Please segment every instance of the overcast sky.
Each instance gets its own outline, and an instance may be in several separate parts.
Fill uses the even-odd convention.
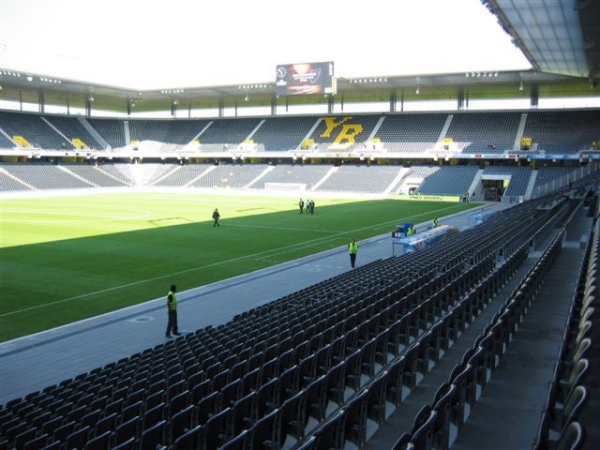
[[[279,0],[161,0],[0,0],[0,67],[38,74],[136,89],[148,89],[274,82],[276,65],[289,63],[334,61],[336,77],[357,77],[529,69],[529,63],[479,0],[326,0],[303,2]]]

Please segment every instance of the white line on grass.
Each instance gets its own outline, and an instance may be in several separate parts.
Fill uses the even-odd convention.
[[[105,222],[113,220],[140,220],[145,219],[152,214],[146,210],[125,210],[122,212],[136,212],[139,214],[135,216],[118,216],[120,215],[109,216],[107,211],[101,211],[96,214],[68,213],[64,213],[63,211],[54,209],[49,210],[3,210],[3,214],[27,214],[38,215],[42,214],[60,216],[90,218],[94,218],[96,222],[101,221]],[[3,216],[2,219],[3,222],[36,223],[72,223],[77,221],[72,219],[54,220],[50,219],[46,220],[24,220],[20,219],[16,220],[12,220]],[[79,220],[83,223],[86,219]],[[114,213],[118,211],[113,211]]]
[[[252,225],[236,224],[226,223],[225,225],[228,227],[237,227],[244,228],[263,229],[273,230],[292,231],[301,231],[299,232],[305,231],[318,232],[331,233],[331,230],[318,229],[312,228],[294,228],[286,227],[264,226],[256,226]]]

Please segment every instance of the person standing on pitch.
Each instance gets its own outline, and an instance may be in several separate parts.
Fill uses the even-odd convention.
[[[178,329],[177,310],[177,300],[175,294],[177,290],[177,286],[173,284],[170,287],[167,297],[168,323],[165,338],[171,338],[171,332],[177,336],[181,335]]]
[[[348,244],[348,250],[350,257],[351,267],[354,268],[355,266],[356,258],[358,250],[358,245],[354,239]]]
[[[214,220],[213,227],[220,226],[219,220],[220,218],[220,214],[218,211],[218,209],[215,209],[212,216],[213,220]]]

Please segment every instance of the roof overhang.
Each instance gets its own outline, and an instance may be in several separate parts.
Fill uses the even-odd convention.
[[[489,10],[497,16],[500,24],[526,56],[534,69],[538,71],[592,79],[599,76],[600,26],[600,0],[527,1],[517,0],[482,0]]]

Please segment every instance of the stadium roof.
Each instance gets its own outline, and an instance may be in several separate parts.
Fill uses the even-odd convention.
[[[350,78],[337,78],[337,93],[333,100],[329,96],[317,95],[276,97],[274,80],[256,83],[216,86],[201,86],[189,88],[139,91],[112,86],[53,77],[43,74],[0,69],[3,100],[44,105],[57,105],[88,110],[94,109],[118,113],[167,111],[255,106],[267,106],[273,109],[278,105],[307,105],[328,104],[332,101],[348,103],[361,102],[395,102],[401,100],[448,100],[465,101],[479,99],[561,97],[583,97],[600,95],[600,89],[596,89],[600,78],[600,0],[552,1],[554,2],[511,0],[480,0],[496,16],[501,27],[507,32],[529,61],[533,69],[520,71],[495,71],[391,76],[387,75]]]
[[[481,0],[492,12],[496,14],[501,25],[528,59],[535,70],[597,80],[600,75],[600,2],[596,0],[546,1],[498,0]]]

